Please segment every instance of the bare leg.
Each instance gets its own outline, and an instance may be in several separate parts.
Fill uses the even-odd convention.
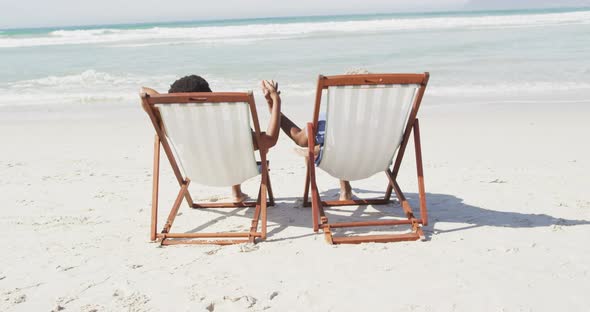
[[[239,184],[237,185],[232,186],[232,200],[235,202],[241,202],[245,201],[248,197],[248,195],[244,194],[241,190],[241,185]]]
[[[349,182],[350,181],[340,180],[340,191],[339,200],[348,200],[352,199],[352,195],[351,186]]]

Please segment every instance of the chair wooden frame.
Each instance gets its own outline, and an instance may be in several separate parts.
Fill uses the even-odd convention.
[[[316,94],[313,122],[307,124],[307,132],[314,135],[308,135],[308,146],[314,146],[319,116],[322,91],[331,86],[400,84],[416,84],[420,85],[414,100],[396,157],[392,169],[386,169],[385,173],[389,182],[385,194],[384,198],[323,201],[317,189],[313,148],[309,148],[309,154],[307,158],[307,171],[303,204],[312,207],[313,228],[316,233],[321,228],[325,235],[326,240],[331,244],[339,244],[343,243],[354,244],[366,242],[386,242],[409,241],[425,238],[421,227],[428,224],[419,128],[419,123],[417,115],[429,78],[429,72],[421,74],[367,74],[359,75],[319,76]],[[330,223],[324,211],[324,206],[373,205],[390,203],[391,192],[394,190],[407,219],[397,220],[383,220],[350,222]],[[412,132],[414,141],[419,194],[420,218],[416,218],[410,205],[397,182],[397,178],[404,154]],[[372,235],[337,237],[332,235],[331,229],[336,228],[405,225],[411,225],[411,232],[404,234]],[[309,191],[311,187],[311,204],[309,200]]]
[[[150,237],[153,242],[159,240],[162,245],[185,244],[213,244],[224,245],[249,242],[254,244],[258,239],[265,240],[267,235],[267,206],[274,206],[274,199],[269,177],[267,155],[269,147],[265,146],[260,138],[261,134],[257,112],[252,92],[245,93],[229,92],[225,93],[217,92],[209,92],[207,93],[184,93],[149,95],[145,93],[141,93],[142,106],[147,113],[156,131],[154,146],[152,203]],[[222,102],[245,102],[249,104],[254,130],[254,139],[259,151],[261,162],[261,180],[258,195],[256,201],[216,203],[203,202],[199,203],[193,202],[188,188],[190,180],[184,178],[165,134],[164,125],[156,104],[170,104],[181,105],[189,103],[220,103]],[[184,197],[190,208],[226,208],[255,207],[254,215],[251,224],[250,231],[246,232],[191,233],[170,233],[171,228]],[[157,230],[159,183],[160,151],[162,147],[169,161],[180,188],[163,229],[159,233]],[[257,231],[260,220],[261,230]],[[268,195],[268,203],[266,199]]]

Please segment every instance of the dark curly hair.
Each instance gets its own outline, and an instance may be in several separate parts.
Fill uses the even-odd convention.
[[[173,93],[196,92],[212,92],[207,81],[201,77],[196,75],[189,75],[191,76],[186,76],[179,79],[174,82],[170,87],[168,93]]]

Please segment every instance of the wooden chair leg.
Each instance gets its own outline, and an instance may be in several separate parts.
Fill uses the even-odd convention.
[[[408,219],[415,219],[409,203],[406,198],[390,170],[388,168],[387,172],[390,180],[390,184],[395,192],[398,199],[402,208]]]
[[[423,170],[423,166],[421,148],[420,138],[419,121],[420,120],[416,119],[413,127],[414,135],[414,142],[416,158],[417,175],[419,192],[420,210],[420,215],[423,226],[428,224],[428,219],[426,201],[424,181]]]
[[[262,186],[261,198],[263,199],[260,204],[261,206],[261,229],[262,235],[260,239],[265,240],[267,236],[267,205],[266,196],[267,194],[266,185]]]
[[[188,189],[186,190],[185,199],[186,201],[189,206],[190,207],[191,207],[195,204],[194,203],[190,194],[189,190]]]
[[[307,193],[309,186],[311,186],[312,213],[313,230],[316,232],[319,230],[319,212],[321,208],[321,201],[317,187],[315,173],[315,165],[314,161],[315,157],[313,153],[313,147],[315,143],[314,138],[313,124],[308,122],[307,126],[308,140],[308,151],[309,153],[307,159],[308,176],[307,176],[305,192],[304,201],[306,200],[308,195]]]
[[[158,134],[155,135],[154,146],[153,173],[153,178],[152,201],[151,221],[150,234],[150,241],[156,241],[157,228],[158,206],[159,184],[159,176],[160,154],[160,140]]]
[[[311,181],[311,193],[312,199],[311,197],[312,204],[311,202],[312,210],[312,216],[313,228],[314,232],[318,232],[319,228],[319,207],[321,204],[321,200],[319,199],[319,195],[315,181]],[[314,176],[312,179],[315,178]]]
[[[267,174],[267,186],[268,192],[269,206],[274,206],[275,204],[275,200],[274,195],[272,189],[270,176],[271,175]]]
[[[310,165],[308,160],[306,160],[306,176],[304,193],[303,198],[303,205],[304,207],[308,207],[310,205],[309,200],[310,179]]]
[[[386,173],[388,177],[388,179],[392,177],[394,181],[397,177],[397,175],[402,162],[405,151],[408,141],[407,137],[405,134],[404,137],[397,152],[393,166],[393,169],[391,170],[388,169]],[[386,190],[385,197],[386,200],[389,200],[391,196],[392,192],[394,188],[393,183],[389,183]]]
[[[259,188],[259,190],[256,204],[255,209],[251,223],[250,233],[249,240],[250,243],[255,243],[255,237],[256,239],[255,233],[257,232],[258,226],[258,222],[260,218],[261,210],[261,203],[262,183]]]
[[[261,239],[265,241],[267,234],[267,187],[269,178],[267,164],[265,154],[261,152],[262,169],[261,186],[259,200],[261,208],[261,230],[262,234]]]
[[[187,180],[182,186],[179,192],[170,212],[166,223],[163,228],[162,233],[169,233],[172,225],[174,221],[179,209],[182,202],[182,200],[187,190],[189,183],[190,185],[190,180],[187,179]]]
[[[253,219],[251,222],[251,226],[249,236],[249,242],[251,243],[255,243],[256,236],[255,235],[257,231],[258,225],[258,220],[260,215],[260,211],[261,207],[260,204],[257,204],[254,214]]]
[[[392,188],[391,184],[388,183],[388,184],[385,194],[384,198],[387,202],[388,201],[390,200],[393,188]]]

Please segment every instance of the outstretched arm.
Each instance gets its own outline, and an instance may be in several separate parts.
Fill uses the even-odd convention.
[[[301,147],[307,147],[307,133],[300,128],[292,121],[288,117],[281,113],[280,122],[280,127],[287,136],[296,144]],[[270,95],[265,85],[265,81],[261,81],[261,86],[270,111],[272,112],[273,100]],[[280,96],[280,91],[278,91],[278,83],[271,81],[274,85],[277,92]]]
[[[265,147],[268,148],[273,147],[276,143],[278,139],[280,129],[281,113],[281,99],[277,90],[277,84],[272,81],[263,81],[262,84],[263,88],[262,88],[271,110],[271,115],[268,127],[266,132],[262,134],[261,139],[264,143]]]

